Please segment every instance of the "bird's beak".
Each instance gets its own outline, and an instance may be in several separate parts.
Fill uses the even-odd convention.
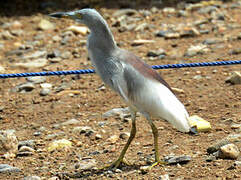
[[[59,18],[73,19],[80,18],[78,17],[77,17],[75,12],[71,11],[73,12],[58,12],[50,14],[49,15],[50,17]]]

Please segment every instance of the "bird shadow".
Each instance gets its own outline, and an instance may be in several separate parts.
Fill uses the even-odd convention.
[[[119,173],[116,168],[106,168],[102,169],[89,169],[83,170],[76,172],[68,173],[70,172],[63,172],[56,174],[57,177],[62,180],[74,179],[81,178],[85,179],[86,178],[95,176],[106,175],[114,175],[115,173]],[[124,166],[124,165],[120,167],[121,172],[129,172],[135,170],[139,170],[141,166],[142,165],[138,165]]]

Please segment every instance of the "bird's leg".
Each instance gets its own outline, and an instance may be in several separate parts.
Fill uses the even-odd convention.
[[[164,162],[160,161],[159,153],[158,138],[158,130],[155,125],[152,121],[149,116],[146,116],[147,119],[152,129],[152,132],[154,137],[154,141],[155,155],[155,162],[151,165],[149,169],[150,169],[155,166],[159,164],[164,164]]]
[[[122,150],[120,155],[116,161],[115,161],[109,166],[108,167],[112,168],[116,168],[120,166],[121,163],[126,163],[124,164],[130,165],[124,160],[124,156],[129,146],[134,138],[136,134],[136,121],[135,123],[136,117],[136,112],[135,112],[131,110],[131,114],[132,126],[131,130],[130,137],[129,137],[127,142]]]

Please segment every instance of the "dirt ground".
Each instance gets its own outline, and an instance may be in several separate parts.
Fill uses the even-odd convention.
[[[96,74],[60,76],[47,77],[46,82],[53,84],[52,92],[46,96],[38,95],[41,89],[38,83],[31,92],[22,93],[10,91],[19,84],[26,82],[26,78],[0,79],[0,105],[2,109],[0,113],[0,130],[14,129],[19,141],[30,140],[36,140],[36,152],[29,156],[18,156],[12,160],[1,158],[0,164],[8,164],[20,168],[22,172],[9,174],[0,174],[0,179],[21,179],[27,176],[34,175],[47,179],[63,173],[80,173],[78,178],[101,179],[157,179],[162,175],[168,174],[170,179],[241,179],[241,167],[230,168],[236,160],[218,159],[210,162],[206,162],[207,154],[207,147],[229,135],[237,133],[235,129],[231,129],[231,123],[241,123],[241,84],[233,85],[224,81],[234,71],[240,71],[241,65],[228,66],[192,68],[157,70],[171,86],[185,91],[177,94],[191,115],[198,115],[211,123],[212,129],[208,132],[202,132],[195,136],[179,132],[163,121],[155,118],[155,123],[159,130],[159,137],[160,157],[162,158],[171,154],[180,155],[189,155],[193,158],[189,163],[182,165],[163,165],[157,166],[147,173],[142,173],[139,167],[147,165],[148,159],[154,157],[152,132],[147,122],[142,115],[137,117],[137,135],[126,154],[126,158],[131,162],[131,166],[123,167],[120,172],[99,172],[95,171],[79,172],[74,168],[75,164],[88,157],[97,161],[96,167],[101,167],[115,160],[126,142],[128,138],[120,138],[114,143],[107,141],[111,135],[119,135],[124,132],[130,132],[131,122],[126,122],[117,117],[101,118],[103,113],[114,108],[126,107],[120,97],[108,88],[100,88],[103,84]],[[155,32],[159,30],[162,23],[177,24],[181,23],[194,22],[201,19],[208,19],[210,15],[198,13],[196,10],[190,11],[187,17],[165,14],[159,9],[148,16],[144,17],[137,13],[136,17],[143,17],[138,23],[154,24],[153,28],[147,29],[143,32],[131,31],[118,32],[118,27],[111,27],[116,40],[122,48],[128,49],[144,59],[147,63],[151,65],[228,60],[241,60],[241,54],[229,52],[241,46],[241,40],[229,38],[238,35],[241,30],[240,8],[219,8],[220,11],[225,11],[229,18],[224,19],[226,24],[238,24],[239,26],[231,28],[212,30],[208,33],[186,38],[167,39],[155,36]],[[4,48],[0,50],[0,63],[5,69],[4,73],[23,72],[37,72],[45,70],[70,70],[91,68],[91,63],[87,58],[86,43],[78,43],[79,39],[86,40],[86,36],[76,35],[65,45],[53,41],[52,37],[60,34],[73,23],[72,21],[51,19],[42,14],[33,14],[29,16],[21,16],[1,17],[1,23],[19,21],[22,25],[23,35],[1,40],[4,44]],[[17,56],[7,56],[5,53],[18,49],[18,45],[34,40],[40,34],[44,35],[40,44],[36,45],[33,52],[39,50],[50,52],[57,48],[61,52],[69,50],[73,55],[56,63],[48,63],[45,67],[28,69],[12,66],[19,61]],[[219,44],[208,45],[209,52],[189,57],[183,55],[191,45],[198,44],[209,38],[219,38],[224,40]],[[51,152],[46,150],[51,141],[64,138],[74,143],[68,151],[63,150]],[[167,55],[164,59],[151,60],[147,55],[148,51],[164,48]],[[55,29],[42,31],[37,29],[37,24],[41,18],[45,18],[55,24]],[[77,134],[71,130],[76,126],[89,126],[95,131],[91,135]],[[142,39],[154,40],[156,42],[132,47],[133,40]],[[103,7],[98,10],[108,18],[117,10]],[[70,119],[76,119],[80,121],[79,125],[55,126]],[[68,87],[58,93],[56,88],[61,86],[66,83]],[[48,134],[61,133],[52,139],[46,139]],[[206,25],[210,30],[214,25],[210,23]],[[40,131],[40,127],[44,127],[39,136],[35,134]],[[95,134],[100,134],[101,138],[97,139]],[[107,18],[109,24],[113,23],[111,19]],[[99,122],[104,122],[105,126],[100,126]],[[232,2],[226,3],[229,7]]]

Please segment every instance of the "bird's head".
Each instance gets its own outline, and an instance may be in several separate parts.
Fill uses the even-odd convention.
[[[96,25],[99,24],[97,23],[103,19],[101,15],[94,9],[85,8],[87,9],[76,10],[78,11],[62,12],[58,12],[50,14],[48,15],[55,18],[63,18],[72,19],[82,24],[84,24],[90,28],[90,29]]]

